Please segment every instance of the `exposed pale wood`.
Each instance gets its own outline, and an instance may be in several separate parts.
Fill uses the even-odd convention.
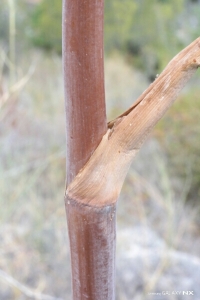
[[[89,160],[68,187],[66,191],[66,196],[72,199],[76,199],[77,203],[101,207],[102,206],[109,205],[115,202],[120,192],[123,182],[133,158],[141,146],[147,135],[172,104],[181,90],[195,72],[200,65],[200,37],[192,43],[172,59],[165,69],[160,75],[139,98],[130,109],[115,120],[108,124],[108,128],[107,132],[103,137],[101,142]]]

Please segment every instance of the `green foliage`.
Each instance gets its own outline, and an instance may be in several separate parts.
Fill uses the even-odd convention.
[[[31,19],[31,27],[32,31],[31,38],[33,42],[36,46],[44,48],[47,50],[53,49],[60,54],[62,50],[62,37],[61,33],[62,5],[62,0],[43,0],[40,4],[36,6],[32,14]]]
[[[185,37],[185,32],[194,38],[198,35],[197,30],[198,26],[194,26],[194,24],[189,24],[189,22],[198,22],[198,15],[197,8],[198,4],[189,4],[189,2],[184,0],[150,0],[105,0],[105,50],[107,54],[117,50],[127,55],[129,59],[135,66],[143,69],[149,77],[154,76],[162,70],[170,59],[183,47],[188,43],[188,38]],[[61,54],[61,20],[62,0],[43,0],[37,5],[36,5],[31,17],[31,39],[34,45],[48,49],[54,49]],[[188,6],[190,9],[191,20],[189,21],[186,15],[188,12]]]
[[[167,63],[178,51],[192,40],[198,36],[200,5],[197,3],[184,0],[151,0],[105,0],[105,49],[106,53],[112,53],[116,49],[126,55],[129,61],[146,72],[149,77],[153,77],[163,69]],[[32,6],[28,5],[22,0],[15,1],[16,9],[16,40],[19,41],[25,40],[25,36],[34,45],[48,50],[52,49],[61,54],[62,41],[61,30],[62,0],[42,0],[39,4]],[[3,0],[0,4],[0,38],[8,36],[8,17],[9,13],[7,0]]]
[[[137,6],[135,2],[134,1],[126,0],[123,1],[119,0],[109,0],[105,1],[105,43],[106,49],[107,51],[111,50],[116,47],[120,49],[123,49],[124,45],[128,41],[131,34],[131,30],[133,21],[133,17],[136,11]]]
[[[2,41],[6,39],[6,36],[8,36],[8,31],[9,33],[8,26],[8,10],[6,8],[6,4],[4,0],[2,1],[0,1],[0,40]]]
[[[177,22],[178,16],[184,8],[184,0],[173,1],[169,0],[161,1],[157,0],[149,1],[150,0],[135,1],[125,0],[127,1],[113,0],[107,0],[105,3],[105,46],[107,51],[112,51],[117,45],[118,49],[134,57],[134,65],[138,66],[146,71],[149,76],[153,73],[158,72],[163,69],[163,68],[169,60],[180,48],[180,43],[177,38]]]

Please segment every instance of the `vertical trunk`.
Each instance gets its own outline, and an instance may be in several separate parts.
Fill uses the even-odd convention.
[[[200,42],[199,38],[177,55],[160,75],[140,97],[136,103],[119,117],[110,124],[106,134],[106,120],[104,94],[103,49],[103,0],[63,0],[63,56],[65,91],[67,131],[67,180],[68,188],[65,198],[71,253],[73,300],[87,299],[94,300],[114,300],[115,250],[116,198],[120,191],[125,176],[131,161],[149,132],[174,101],[178,93],[200,65]],[[79,171],[89,159],[87,166],[76,176]],[[95,154],[91,157],[96,148]]]
[[[104,87],[103,34],[103,0],[63,0],[63,50],[64,78],[66,102],[67,138],[67,180],[68,184],[71,182],[81,168],[85,165],[92,153],[96,148],[107,129],[106,120]]]
[[[106,120],[104,92],[103,41],[103,0],[63,0],[63,59],[65,92],[67,132],[67,184],[71,183],[79,171],[86,163],[100,142],[107,129]],[[71,256],[72,278],[73,299],[110,300],[114,299],[115,248],[115,226],[116,222],[115,213],[116,209],[115,204],[109,205],[103,205],[104,199],[99,199],[99,207],[82,204],[81,199],[72,199],[65,197]]]
[[[106,206],[101,208],[97,208],[84,205],[82,206],[75,201],[68,198],[66,203],[67,211],[69,235],[71,246],[72,279],[73,297],[74,300],[84,299],[97,300],[114,300],[115,259],[115,226],[116,222],[115,205]]]

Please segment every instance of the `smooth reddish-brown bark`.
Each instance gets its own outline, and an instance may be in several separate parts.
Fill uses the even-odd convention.
[[[86,163],[97,146],[100,142],[107,129],[105,103],[104,78],[103,20],[103,0],[63,0],[63,54],[64,82],[66,101],[66,116],[67,124],[66,128],[67,134],[67,182],[70,183],[79,171]]]
[[[66,198],[69,236],[71,245],[72,283],[73,293],[73,299],[108,300],[115,300],[115,248],[116,232],[115,228],[116,220],[116,208],[115,204],[98,208],[82,205],[82,206],[73,199]]]
[[[67,151],[67,186],[71,183],[77,174],[89,159],[101,140],[107,130],[105,106],[104,83],[103,40],[103,0],[63,0],[63,55],[64,77],[66,111]],[[115,214],[116,208],[114,204],[98,207],[87,205],[82,205],[80,201],[66,196],[65,200],[70,243],[72,278],[72,285],[73,299],[110,300],[114,300],[115,256],[116,219]],[[105,199],[98,200],[103,203]]]
[[[67,135],[67,186],[65,198],[70,243],[71,259],[73,300],[83,299],[98,300],[114,300],[115,259],[116,213],[116,202],[131,161],[154,126],[172,104],[180,91],[200,66],[200,37],[177,55],[160,75],[129,109],[116,119],[112,121],[106,127],[106,119],[104,93],[103,42],[103,0],[63,0],[63,57],[65,92]]]

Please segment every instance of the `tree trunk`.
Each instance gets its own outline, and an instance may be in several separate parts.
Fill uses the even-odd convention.
[[[71,256],[72,278],[73,300],[83,299],[98,300],[114,300],[115,256],[116,218],[116,202],[129,167],[133,158],[150,131],[170,106],[186,83],[200,65],[200,37],[176,56],[161,74],[127,111],[106,126],[106,119],[104,93],[103,46],[103,0],[63,0],[63,58],[67,131],[67,186],[65,197]]]
[[[107,130],[104,93],[103,29],[103,0],[63,0],[63,56],[66,110],[67,132],[67,185],[71,183],[79,171],[89,159],[94,151],[97,147]],[[115,204],[109,205],[104,205],[104,199],[99,199],[102,204],[100,208],[93,205],[84,205],[77,199],[65,197],[70,245],[72,273],[72,280],[73,300],[90,299],[97,300],[114,299],[115,250],[116,223],[115,214]]]
[[[67,183],[69,184],[88,160],[100,142],[107,129],[105,103],[104,79],[103,42],[103,0],[63,0],[63,54],[64,80],[66,101],[67,141]]]

